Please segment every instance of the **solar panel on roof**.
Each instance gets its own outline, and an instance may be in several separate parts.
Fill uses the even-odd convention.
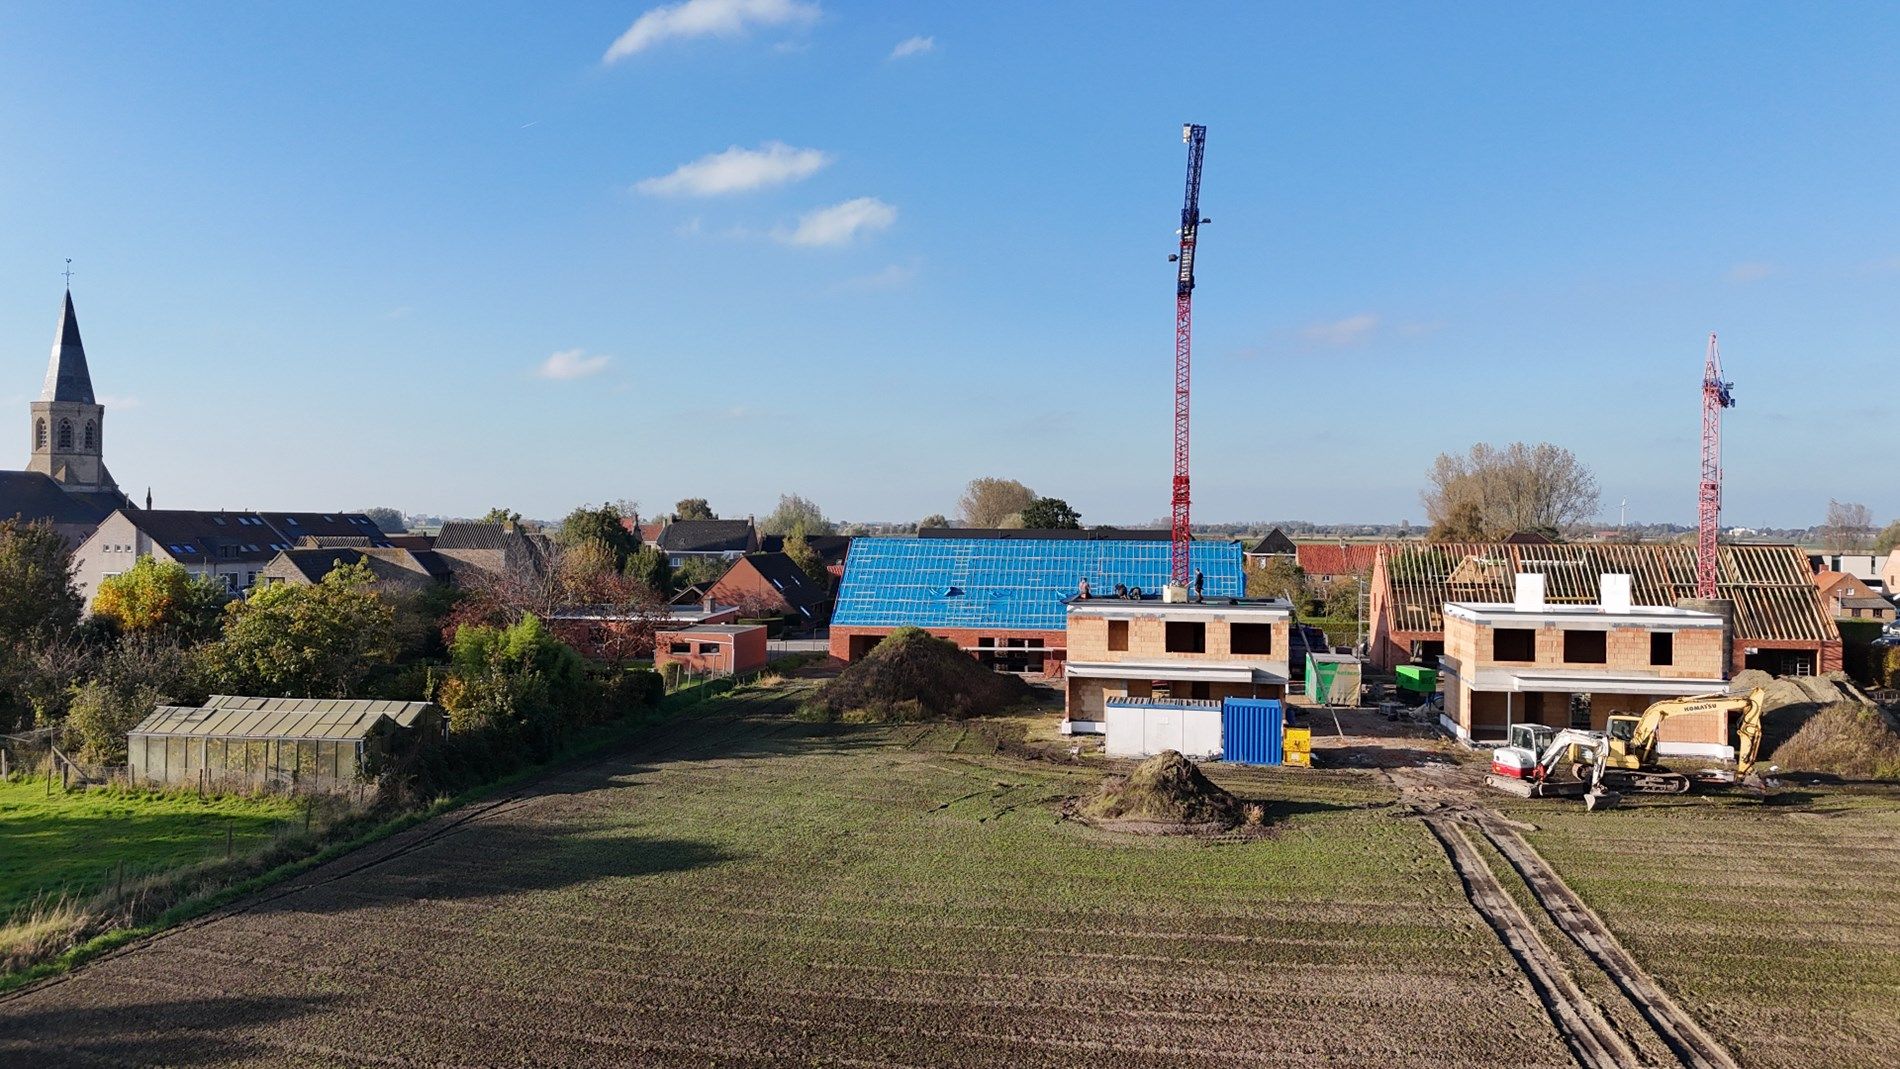
[[[1171,545],[1164,541],[1109,541],[867,538],[854,540],[832,620],[838,626],[984,627],[1032,630],[1061,630],[1065,625],[1065,602],[1085,578],[1097,594],[1106,594],[1118,583],[1154,592],[1168,581]],[[1192,565],[1204,573],[1206,597],[1236,597],[1244,594],[1243,552],[1239,542],[1200,542],[1191,547]]]

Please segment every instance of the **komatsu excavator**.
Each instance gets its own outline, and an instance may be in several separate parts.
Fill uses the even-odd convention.
[[[1611,715],[1606,723],[1607,748],[1604,759],[1603,780],[1608,786],[1644,792],[1681,793],[1690,790],[1690,777],[1657,765],[1654,759],[1659,729],[1666,720],[1677,715],[1703,713],[1736,714],[1735,730],[1738,737],[1735,773],[1738,779],[1749,780],[1757,760],[1762,736],[1764,689],[1756,688],[1746,695],[1712,694],[1664,700],[1651,705],[1639,716]]]
[[[1487,783],[1497,789],[1523,797],[1584,795],[1588,808],[1597,809],[1616,804],[1617,789],[1649,793],[1683,793],[1692,785],[1689,777],[1654,763],[1659,727],[1670,717],[1686,713],[1737,713],[1736,777],[1759,787],[1755,773],[1762,733],[1763,692],[1759,687],[1746,696],[1716,694],[1670,699],[1652,704],[1640,716],[1614,715],[1608,718],[1605,732],[1571,729],[1553,732],[1546,728],[1512,736],[1513,745],[1496,751]],[[1565,781],[1553,778],[1552,773],[1569,764],[1575,779]],[[1528,746],[1532,757],[1527,761],[1523,752]]]

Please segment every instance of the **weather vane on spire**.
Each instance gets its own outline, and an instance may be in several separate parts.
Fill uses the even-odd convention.
[[[65,280],[67,289],[70,289],[70,281],[73,274],[69,266],[73,262],[71,258],[65,258],[66,269],[63,273]]]

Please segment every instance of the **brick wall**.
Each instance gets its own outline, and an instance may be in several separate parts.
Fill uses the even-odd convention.
[[[1244,614],[1229,616],[1216,612],[1193,611],[1174,616],[1177,621],[1202,623],[1206,649],[1202,653],[1172,652],[1166,648],[1166,618],[1159,615],[1137,615],[1127,619],[1128,639],[1126,651],[1109,649],[1109,618],[1090,614],[1070,614],[1067,642],[1071,661],[1095,663],[1181,661],[1185,663],[1238,663],[1255,665],[1283,676],[1289,672],[1290,620],[1286,617],[1263,618]],[[1269,623],[1271,628],[1271,652],[1266,654],[1233,654],[1229,623]]]
[[[926,628],[931,635],[954,642],[962,649],[975,655],[985,639],[990,640],[998,653],[1021,652],[1008,650],[1005,644],[1011,640],[1033,641],[1040,640],[1043,644],[1040,652],[1044,654],[1045,676],[1061,676],[1065,657],[1067,636],[1063,631],[968,628]],[[831,657],[848,662],[859,659],[881,639],[897,629],[893,627],[834,627],[829,630],[828,651]]]
[[[1640,626],[1612,626],[1605,635],[1606,659],[1605,663],[1573,663],[1564,659],[1564,627],[1553,623],[1535,627],[1532,661],[1500,661],[1494,656],[1495,628],[1512,626],[1506,623],[1483,623],[1447,616],[1444,652],[1466,671],[1495,667],[1566,671],[1592,671],[1674,678],[1716,679],[1728,676],[1723,668],[1721,631],[1716,628],[1675,629],[1671,664],[1651,665],[1651,631],[1671,629]]]

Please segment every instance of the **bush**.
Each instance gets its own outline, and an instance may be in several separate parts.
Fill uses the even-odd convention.
[[[999,712],[1030,697],[1030,687],[1020,679],[989,670],[948,640],[935,638],[917,627],[904,627],[890,633],[863,659],[850,665],[806,707],[816,718],[853,722],[896,722],[943,718],[961,718]]]
[[[564,727],[586,712],[582,705],[589,689],[582,657],[548,630],[536,616],[529,614],[505,629],[479,625],[463,626],[456,634],[451,653],[453,676],[443,684],[441,697],[454,731],[491,730],[520,735],[541,754],[549,753]]]
[[[75,688],[67,719],[67,732],[83,759],[91,763],[118,764],[126,762],[126,733],[159,705],[198,701],[204,694],[199,664],[191,652],[164,640],[129,636],[102,657],[92,678]]]

